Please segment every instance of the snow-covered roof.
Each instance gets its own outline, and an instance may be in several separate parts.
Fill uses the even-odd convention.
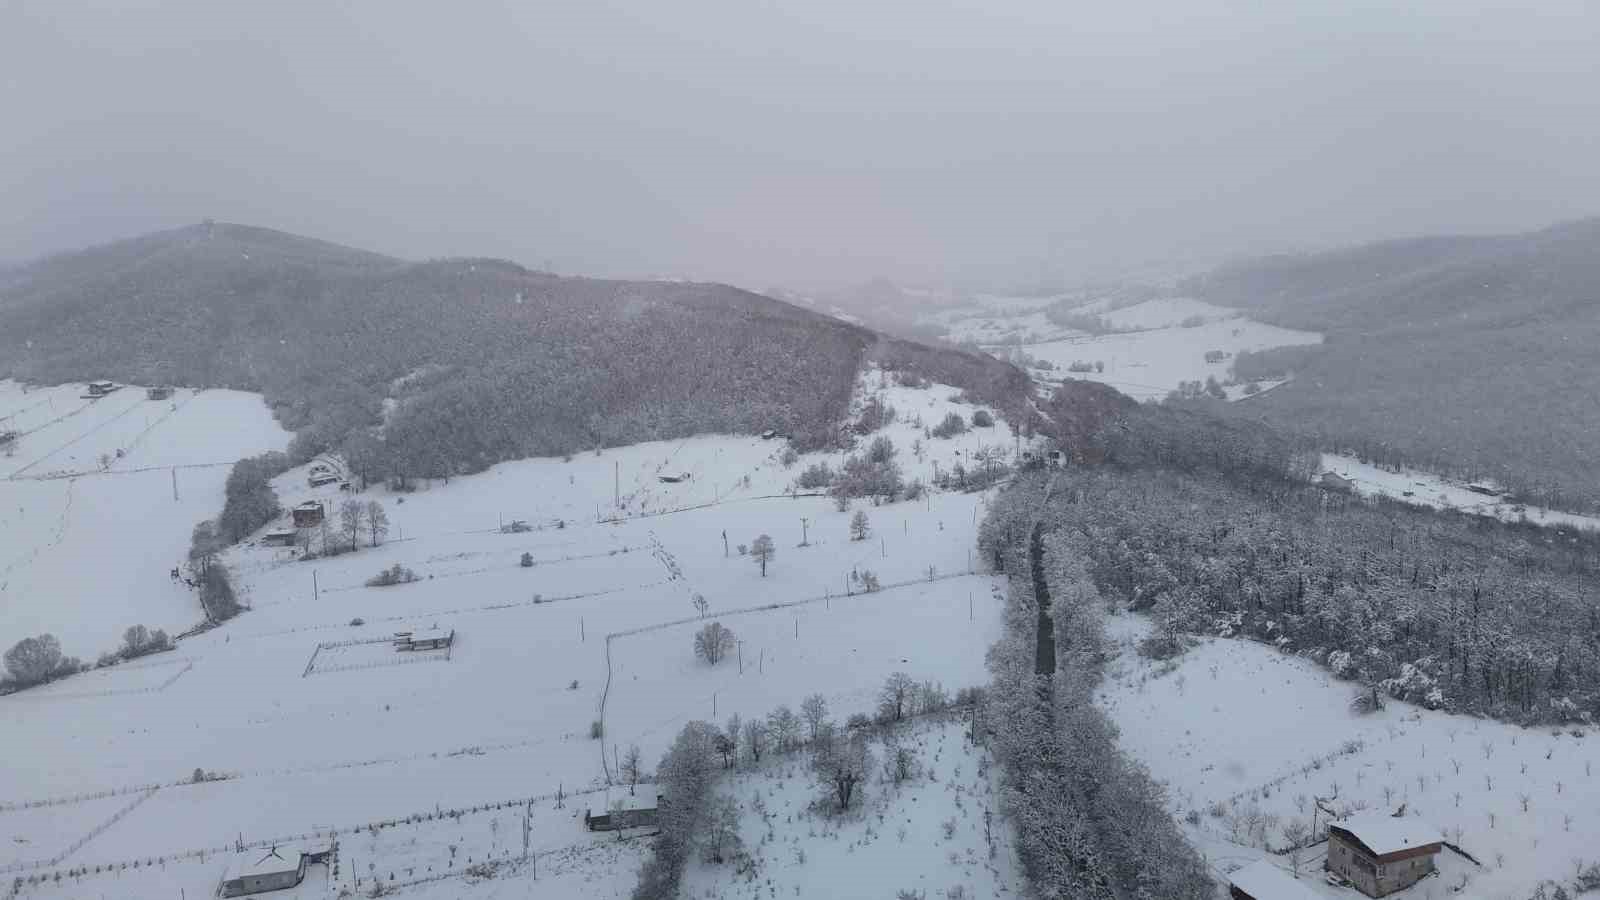
[[[594,817],[608,815],[619,801],[624,810],[651,809],[658,807],[660,792],[658,785],[641,783],[635,786],[631,795],[628,786],[613,786],[601,794],[592,795],[589,804],[589,816]]]
[[[1248,865],[1229,875],[1229,883],[1257,900],[1320,900],[1320,896],[1304,884],[1266,859],[1262,859]]]
[[[321,509],[323,504],[319,501],[312,500],[300,503],[294,508],[301,510],[306,510]]]
[[[1381,856],[1443,841],[1443,836],[1437,829],[1418,818],[1410,817],[1397,817],[1380,812],[1357,815],[1331,823],[1331,826],[1349,832],[1371,851]]]
[[[270,849],[256,849],[244,851],[230,867],[229,878],[232,879],[298,870],[302,851],[297,847],[275,847]]]

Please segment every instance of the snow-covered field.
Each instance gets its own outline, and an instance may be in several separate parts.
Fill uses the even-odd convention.
[[[1390,702],[1380,712],[1362,716],[1349,708],[1354,690],[1310,662],[1247,640],[1205,639],[1170,666],[1139,658],[1132,645],[1149,628],[1144,618],[1124,615],[1109,620],[1123,652],[1111,665],[1101,699],[1121,732],[1121,745],[1169,787],[1171,807],[1220,874],[1264,856],[1290,871],[1292,858],[1265,850],[1285,848],[1284,828],[1298,821],[1310,827],[1315,797],[1335,812],[1404,810],[1434,826],[1483,865],[1477,865],[1448,850],[1439,855],[1440,874],[1391,897],[1444,899],[1466,879],[1460,896],[1526,898],[1540,879],[1571,879],[1576,860],[1600,861],[1600,736],[1591,729],[1529,729]],[[1316,845],[1301,855],[1302,872],[1321,873],[1326,844]],[[1358,894],[1305,879],[1301,882],[1331,897],[1356,898]]]
[[[66,653],[89,659],[118,645],[127,626],[140,624],[177,634],[202,618],[194,592],[169,577],[169,570],[185,561],[193,525],[220,512],[229,465],[241,457],[286,447],[289,438],[257,395],[231,391],[177,391],[171,399],[152,402],[141,387],[127,387],[99,400],[81,399],[82,384],[29,389],[9,380],[0,384],[0,429],[22,435],[0,457],[0,619],[0,643],[9,646],[21,637],[54,633]]]
[[[716,798],[732,797],[738,808],[740,841],[749,865],[693,860],[686,873],[682,896],[700,898],[824,897],[833,898],[892,898],[905,889],[930,898],[987,898],[1024,895],[1025,889],[1010,828],[998,809],[999,768],[988,759],[986,748],[968,743],[964,721],[941,718],[907,724],[895,729],[900,741],[917,755],[918,775],[898,785],[881,769],[886,754],[881,742],[871,745],[876,763],[861,798],[846,815],[835,814],[817,803],[821,791],[808,769],[805,753],[782,756],[721,778],[716,789]]]
[[[1080,334],[1046,342],[1024,345],[1021,349],[1034,357],[1053,362],[1064,376],[1072,363],[1104,363],[1103,371],[1074,373],[1069,376],[1104,382],[1138,400],[1162,399],[1183,381],[1227,380],[1232,357],[1243,351],[1257,351],[1274,347],[1321,343],[1320,334],[1283,328],[1250,320],[1235,311],[1185,297],[1150,301],[1104,313],[1111,324],[1140,330],[1094,336]],[[1229,399],[1243,398],[1242,385],[1228,388]],[[1206,361],[1208,351],[1220,351],[1226,356],[1215,362]]]
[[[823,691],[841,714],[868,707],[867,692],[895,669],[958,688],[984,680],[981,659],[998,623],[988,577],[967,575],[985,495],[935,492],[921,501],[865,508],[873,530],[868,541],[849,541],[848,518],[825,497],[794,496],[792,482],[820,453],[783,467],[781,441],[710,436],[507,464],[401,495],[376,487],[359,496],[385,505],[392,526],[383,546],[310,561],[251,540],[226,554],[249,611],[222,627],[182,641],[176,651],[0,699],[0,729],[14,749],[0,775],[0,803],[49,804],[17,823],[6,866],[25,876],[88,866],[92,873],[25,887],[19,896],[202,896],[214,890],[231,846],[338,830],[345,861],[337,885],[392,868],[402,896],[619,896],[630,890],[643,842],[595,841],[572,816],[571,795],[604,782],[602,755],[636,742],[651,768],[684,719],[769,709]],[[76,499],[61,541],[8,576],[69,579],[27,628],[57,632],[72,653],[108,649],[133,620],[177,630],[153,615],[195,522],[217,514],[226,468],[178,470],[183,502],[171,502],[170,470],[125,474],[114,471],[60,482],[5,481],[8,497],[57,485]],[[923,428],[956,409],[954,388],[902,389],[875,373],[863,376],[858,403],[875,393],[897,408],[902,419],[887,428],[907,477],[928,480],[986,446],[1012,451],[1020,444],[1004,423],[945,440],[923,438]],[[38,568],[51,552],[70,562],[117,543],[105,528],[78,529],[76,500],[149,476],[167,492],[114,536],[144,548],[144,566],[73,573]],[[533,841],[540,865],[519,864],[521,816],[505,807],[496,830],[455,833],[428,814],[536,799]],[[692,656],[696,594],[743,639],[744,674],[733,657],[713,669]],[[432,625],[457,632],[448,661],[398,664],[380,639],[398,630]],[[274,482],[285,508],[314,497],[335,505],[347,496],[334,487],[310,488],[303,467]],[[448,845],[462,858],[501,855],[496,878],[470,879],[449,864]],[[764,532],[778,548],[766,575],[736,548]],[[420,576],[414,583],[373,589],[366,579],[397,562]],[[883,590],[842,598],[851,569],[875,572]],[[230,420],[266,413],[256,405],[212,410],[207,425],[227,434]],[[61,850],[126,807],[122,817],[54,863]],[[204,498],[189,479],[214,470],[217,479]],[[398,820],[371,848],[366,825]],[[45,493],[28,499],[28,521],[44,515]],[[153,452],[163,424],[127,457]],[[99,604],[108,595],[121,605],[110,623]],[[5,623],[26,621],[8,597]],[[518,520],[532,530],[503,533],[500,525]],[[553,811],[556,791],[569,795],[568,809]],[[170,532],[170,547],[142,543]],[[588,735],[603,720],[603,742]]]
[[[1366,496],[1384,496],[1404,502],[1436,509],[1451,509],[1474,514],[1494,517],[1509,522],[1527,521],[1539,525],[1564,526],[1600,530],[1600,517],[1590,516],[1513,503],[1501,497],[1487,495],[1469,490],[1466,485],[1418,470],[1390,471],[1345,455],[1323,453],[1321,457],[1321,471],[1334,473],[1351,481],[1355,490]]]

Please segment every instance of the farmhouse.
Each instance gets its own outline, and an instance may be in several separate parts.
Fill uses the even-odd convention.
[[[455,633],[452,629],[447,631],[437,626],[432,626],[424,630],[395,632],[394,645],[397,651],[416,651],[448,648],[452,646]]]
[[[1353,491],[1354,485],[1350,479],[1330,471],[1322,473],[1319,477],[1318,484],[1325,489],[1335,491]]]
[[[1369,813],[1330,823],[1326,869],[1352,882],[1360,891],[1371,897],[1382,897],[1411,885],[1436,870],[1435,858],[1442,846],[1443,837],[1437,830],[1417,819],[1398,817],[1381,813]]]
[[[296,887],[304,881],[310,864],[327,862],[333,851],[330,843],[318,843],[300,847],[273,847],[265,852],[259,849],[242,852],[230,866],[219,893],[225,897],[246,896]]]
[[[323,522],[325,515],[324,505],[319,501],[307,501],[294,507],[291,511],[293,524],[297,528],[312,527]]]
[[[1304,884],[1266,859],[1261,859],[1236,871],[1229,876],[1231,900],[1318,900],[1319,896]]]
[[[586,827],[593,831],[605,831],[658,825],[658,811],[667,802],[656,784],[638,784],[631,789],[621,786],[609,788],[602,794],[594,795],[584,817]]]

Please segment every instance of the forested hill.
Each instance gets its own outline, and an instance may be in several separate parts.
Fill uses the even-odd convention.
[[[1190,282],[1188,290],[1215,303],[1238,307],[1278,324],[1324,331],[1326,345],[1240,356],[1235,372],[1249,380],[1292,370],[1297,379],[1238,408],[1383,462],[1410,462],[1465,476],[1498,478],[1531,500],[1590,509],[1600,507],[1600,347],[1600,219],[1589,219],[1522,235],[1433,238],[1391,242],[1314,255],[1271,258],[1227,267]]]
[[[473,472],[497,461],[712,431],[753,432],[776,428],[805,446],[829,442],[847,407],[855,374],[867,358],[959,386],[1004,410],[1020,409],[1030,387],[1022,372],[992,359],[882,339],[866,329],[725,285],[564,278],[493,259],[456,259],[414,263],[259,228],[210,222],[42,260],[0,274],[0,375],[50,382],[102,377],[131,382],[233,387],[261,391],[297,437],[294,456],[305,457],[356,435],[367,441],[382,420],[386,400],[393,408],[383,435],[388,462],[412,476]]]

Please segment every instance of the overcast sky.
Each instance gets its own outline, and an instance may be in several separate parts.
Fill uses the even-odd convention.
[[[1068,0],[580,0],[491,3],[172,0],[0,0],[0,258],[20,258],[210,218],[264,225],[409,257],[492,254],[569,273],[685,275],[759,286],[887,277],[924,281],[1086,274],[1146,260],[1199,258],[1429,232],[1514,229],[1600,213],[1600,4],[1590,0],[1386,2],[1072,2]]]

